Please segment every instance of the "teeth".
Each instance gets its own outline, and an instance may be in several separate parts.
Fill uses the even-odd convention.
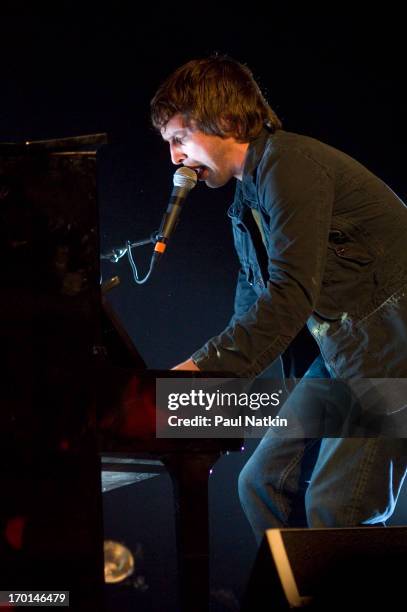
[[[193,169],[197,174],[199,179],[205,170],[205,167],[203,166],[195,166],[190,168]]]

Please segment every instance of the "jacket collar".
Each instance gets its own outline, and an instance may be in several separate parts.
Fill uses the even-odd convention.
[[[257,177],[257,168],[262,158],[271,134],[267,127],[263,127],[257,138],[250,143],[248,148],[244,165],[242,180],[242,195],[249,205],[258,206],[257,187],[256,189]]]
[[[237,180],[234,200],[228,211],[228,216],[233,217],[243,218],[246,207],[255,208],[259,207],[257,192],[257,168],[263,156],[266,146],[271,134],[267,127],[263,127],[259,135],[249,145],[246,156],[243,171],[242,180]]]

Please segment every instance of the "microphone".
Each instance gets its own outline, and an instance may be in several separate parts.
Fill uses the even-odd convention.
[[[166,249],[169,240],[176,227],[182,206],[187,196],[197,183],[197,173],[192,169],[184,166],[178,169],[174,174],[173,180],[174,186],[170,198],[167,209],[163,217],[160,228],[157,235],[157,241],[155,245],[154,252],[155,259],[164,253]]]

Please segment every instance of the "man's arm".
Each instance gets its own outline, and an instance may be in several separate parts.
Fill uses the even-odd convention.
[[[248,311],[237,318],[219,335],[209,340],[202,348],[192,355],[193,362],[201,369],[211,371],[229,371],[243,377],[252,377],[260,373],[284,351],[305,324],[313,310],[319,295],[324,270],[334,194],[333,180],[322,166],[299,151],[294,150],[283,153],[276,159],[270,159],[265,167],[259,169],[259,200],[270,218],[269,241],[269,282],[267,288]]]

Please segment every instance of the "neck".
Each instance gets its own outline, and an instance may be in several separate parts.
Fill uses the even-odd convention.
[[[234,143],[234,168],[235,166],[234,177],[241,181],[242,179],[246,156],[249,145],[249,143]]]

